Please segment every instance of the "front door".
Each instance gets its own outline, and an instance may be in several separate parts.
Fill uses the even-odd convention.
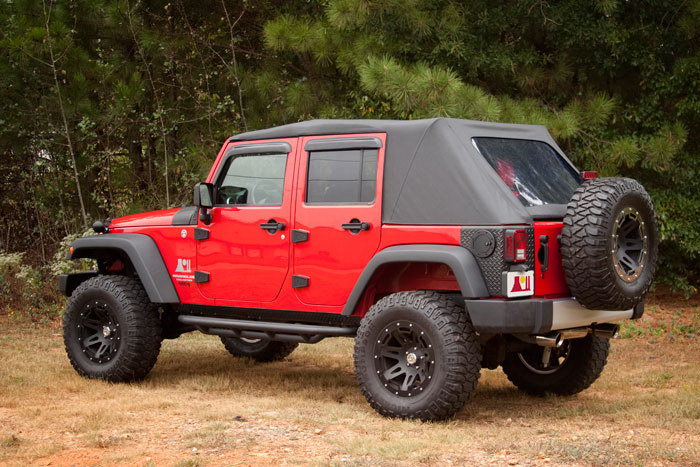
[[[385,134],[365,134],[361,135],[343,135],[303,138],[300,145],[300,160],[297,184],[296,209],[293,238],[294,263],[292,284],[299,299],[306,304],[327,305],[344,305],[361,273],[379,247],[381,227],[381,200]]]
[[[215,184],[215,207],[211,210],[212,220],[208,226],[199,221],[200,238],[197,242],[197,272],[195,278],[202,294],[208,298],[262,302],[271,302],[277,297],[289,270],[289,229],[291,218],[292,188],[297,138],[254,143],[243,143],[232,145],[227,149],[211,182]]]

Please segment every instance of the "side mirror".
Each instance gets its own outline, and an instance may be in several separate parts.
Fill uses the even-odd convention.
[[[200,182],[195,185],[193,196],[193,204],[201,209],[199,217],[203,223],[208,224],[211,222],[211,214],[207,211],[213,207],[213,185],[210,183]]]

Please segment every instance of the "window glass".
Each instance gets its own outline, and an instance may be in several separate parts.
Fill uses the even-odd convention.
[[[549,145],[540,141],[480,137],[473,139],[473,144],[495,170],[501,179],[525,207],[549,204],[567,204],[580,183],[579,174]]]
[[[287,154],[242,154],[232,156],[227,160],[220,176],[216,194],[217,204],[230,205],[279,206],[282,202]]]
[[[340,203],[346,204],[370,203],[375,200],[378,156],[378,149],[354,149],[350,150],[314,151],[309,153],[307,180],[306,202],[318,204]]]

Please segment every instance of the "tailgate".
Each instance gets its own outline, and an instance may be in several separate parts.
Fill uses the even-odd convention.
[[[562,265],[562,260],[559,245],[559,238],[563,225],[562,221],[534,221],[535,243],[535,248],[537,259],[535,262],[535,296],[552,298],[566,296],[570,296],[570,290],[566,283],[564,271]]]

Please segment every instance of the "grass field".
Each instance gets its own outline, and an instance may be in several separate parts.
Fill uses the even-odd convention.
[[[165,341],[157,366],[143,383],[117,385],[80,378],[70,366],[64,353],[58,321],[32,326],[18,319],[0,318],[0,465],[234,465],[305,464],[330,465],[477,464],[562,464],[689,465],[700,462],[700,311],[697,300],[669,300],[649,306],[643,320],[624,326],[622,339],[615,339],[604,375],[588,390],[572,398],[534,398],[519,393],[500,371],[483,370],[475,399],[452,420],[438,424],[384,419],[373,412],[356,387],[351,362],[352,340],[331,338],[316,345],[301,346],[285,362],[257,364],[229,356],[217,338],[192,333],[174,341]]]

